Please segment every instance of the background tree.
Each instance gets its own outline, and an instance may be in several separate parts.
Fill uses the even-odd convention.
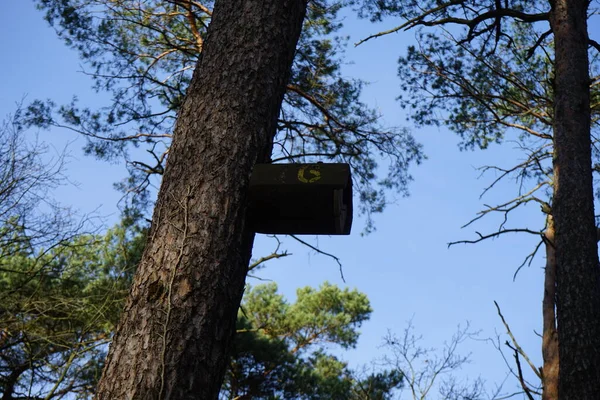
[[[503,204],[488,206],[471,223],[486,215],[498,212],[503,216],[498,230],[467,242],[476,242],[511,232],[522,232],[540,235],[541,241],[523,264],[530,263],[540,247],[545,245],[547,256],[544,299],[543,379],[544,399],[556,399],[561,385],[561,398],[593,398],[600,391],[597,367],[600,347],[598,343],[600,288],[597,265],[598,261],[593,209],[591,136],[590,123],[595,124],[595,103],[589,104],[590,81],[595,94],[596,79],[588,79],[588,45],[592,48],[592,61],[597,59],[597,44],[588,38],[585,19],[596,11],[588,9],[588,2],[539,1],[479,2],[459,1],[418,3],[401,1],[368,2],[365,13],[376,19],[391,15],[401,17],[407,21],[393,30],[373,35],[369,39],[403,29],[418,28],[418,46],[409,48],[407,56],[400,59],[399,72],[407,87],[420,89],[420,96],[405,99],[405,106],[416,111],[411,115],[418,124],[445,124],[462,136],[464,148],[486,148],[490,143],[501,142],[512,132],[520,132],[515,141],[527,154],[525,161],[507,168],[488,166],[483,169],[500,172],[499,176],[486,191],[503,178],[513,176],[520,182],[519,196]],[[539,229],[507,227],[509,212],[532,202],[539,204],[546,215],[546,227]],[[561,368],[559,380],[558,355],[559,350],[555,320],[555,304],[558,311]]]
[[[344,289],[325,283],[317,290],[309,287],[298,289],[296,303],[290,304],[278,293],[276,283],[255,286],[246,292],[238,317],[234,348],[221,394],[223,399],[260,399],[265,398],[308,399],[391,399],[395,390],[401,386],[403,376],[395,370],[371,372],[365,375],[349,368],[347,364],[325,350],[333,345],[346,349],[355,346],[359,335],[357,329],[369,316],[372,310],[365,295],[355,290]]]
[[[1,256],[0,287],[1,291],[0,320],[2,336],[0,343],[0,391],[2,399],[54,399],[69,398],[88,399],[93,395],[106,355],[106,349],[118,320],[135,266],[143,247],[143,235],[130,226],[120,225],[110,230],[104,235],[82,235],[61,243],[50,250],[33,248],[24,231],[13,231],[13,236],[22,235],[22,240],[6,249],[12,254]]]
[[[68,240],[77,230],[78,226],[74,222],[71,210],[54,202],[49,194],[51,190],[65,183],[64,168],[65,154],[51,154],[48,147],[34,137],[29,140],[22,126],[20,107],[15,114],[2,121],[0,128],[0,227],[0,247],[3,256],[10,256],[12,248],[19,249],[22,241],[26,241],[30,247],[50,249],[64,240]]]
[[[91,109],[79,106],[78,101],[56,108],[52,101],[35,101],[29,109],[30,122],[40,126],[66,126],[84,135],[89,139],[86,151],[109,160],[122,155],[126,157],[131,175],[120,187],[125,193],[136,194],[131,199],[136,207],[152,204],[147,188],[158,182],[163,172],[173,133],[175,118],[191,79],[193,70],[203,49],[208,25],[212,17],[213,1],[200,2],[185,0],[135,2],[104,0],[39,0],[38,5],[46,14],[46,18],[68,45],[77,50],[99,92],[109,92],[112,103],[101,109]],[[341,72],[342,56],[346,38],[335,36],[342,25],[337,16],[342,2],[315,1],[309,4],[277,125],[271,161],[312,162],[319,160],[334,160],[351,164],[362,211],[368,214],[382,210],[385,204],[385,190],[392,189],[404,194],[410,177],[407,168],[411,162],[419,162],[422,158],[421,148],[405,129],[385,127],[379,123],[380,115],[359,100],[364,82],[344,77]],[[380,159],[390,162],[388,172],[382,176],[377,170]],[[126,150],[139,146],[147,150],[146,157],[138,152],[128,155]]]
[[[69,228],[80,228],[70,211],[51,201],[53,189],[65,182],[63,154],[52,160],[45,145],[37,142],[29,146],[31,137],[22,130],[18,111],[14,118],[7,119],[0,130],[0,161],[2,222],[0,230],[0,399],[31,399],[92,398],[103,367],[107,348],[111,340],[146,240],[146,230],[134,224],[138,219],[134,214],[103,234],[87,234]],[[243,307],[238,314],[237,335],[221,398],[265,397],[283,393],[285,398],[323,398],[388,399],[401,384],[401,375],[394,371],[379,371],[366,374],[350,369],[347,364],[326,351],[325,346],[337,345],[343,349],[355,347],[361,324],[369,318],[371,310],[367,297],[361,293],[326,284],[317,290],[309,288],[299,289],[296,303],[290,304],[278,293],[275,283],[247,289]],[[250,268],[259,268],[262,260],[256,260]]]
[[[134,231],[125,225],[110,231],[104,236],[84,234],[84,229],[90,228],[88,219],[76,220],[73,211],[52,201],[52,190],[66,181],[64,173],[65,154],[52,155],[46,146],[21,129],[20,110],[15,115],[4,122],[0,129],[0,392],[1,399],[38,398],[61,398],[73,394],[78,398],[88,398],[105,356],[102,345],[106,344],[121,308],[123,295],[118,292],[127,289],[127,274],[133,266],[129,261],[142,246]]]
[[[129,286],[144,244],[144,233],[124,222],[103,235],[81,235],[40,256],[25,246],[1,259],[0,286],[3,292],[1,312],[2,335],[0,365],[0,399],[26,398],[31,399],[92,398],[103,367],[107,349],[127,295]],[[337,345],[344,349],[356,346],[360,325],[369,318],[371,311],[368,299],[362,293],[325,284],[317,290],[309,288],[299,289],[296,303],[290,304],[278,293],[275,283],[248,288],[238,316],[237,333],[220,397],[224,399],[271,398],[277,394],[287,398],[389,399],[401,384],[403,376],[394,370],[373,372],[364,375],[326,351],[325,346]]]
[[[501,399],[506,397],[499,395],[501,387],[491,394],[485,392],[483,379],[479,378],[471,382],[457,379],[454,374],[469,362],[469,355],[461,355],[457,349],[467,340],[474,337],[475,333],[469,331],[469,325],[463,328],[459,327],[451,339],[445,342],[441,351],[434,348],[425,348],[421,343],[424,337],[415,335],[415,328],[410,320],[401,336],[390,332],[385,336],[383,346],[386,350],[386,354],[382,360],[382,364],[403,376],[405,389],[413,400],[437,399],[452,400],[483,399]]]
[[[3,201],[0,205],[5,219],[0,230],[3,238],[0,249],[0,399],[31,399],[92,398],[103,367],[107,349],[126,298],[135,268],[139,261],[145,241],[145,230],[131,224],[138,218],[129,218],[103,235],[57,231],[72,224],[65,216],[39,214],[40,203],[50,202],[52,189],[63,181],[62,163],[46,164],[42,158],[46,154],[44,145],[29,146],[25,133],[19,130],[18,120],[5,122],[1,131]],[[392,371],[383,371],[362,376],[322,348],[323,344],[338,345],[345,349],[355,345],[358,337],[357,328],[370,317],[371,309],[365,294],[325,284],[318,290],[307,288],[299,290],[296,304],[289,304],[277,291],[276,284],[248,289],[242,310],[238,314],[238,333],[221,398],[238,398],[244,392],[254,398],[271,393],[284,393],[286,398],[334,398],[385,399],[400,385],[401,376]],[[237,388],[235,397],[230,387]],[[54,203],[55,210],[64,210]]]

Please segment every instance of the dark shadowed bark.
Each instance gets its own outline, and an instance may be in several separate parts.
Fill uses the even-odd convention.
[[[591,159],[589,75],[587,19],[588,0],[555,0],[552,4],[550,20],[555,39],[555,49],[554,188],[554,198],[552,210],[555,223],[555,235],[557,270],[557,320],[560,364],[559,379],[560,400],[591,400],[600,397],[600,279],[594,218]]]
[[[546,229],[543,236],[546,252],[546,261],[544,285],[543,306],[543,321],[542,354],[543,358],[542,379],[543,390],[542,395],[542,400],[558,400],[558,394],[559,366],[558,339],[556,325],[555,301],[556,297],[556,254],[554,240],[555,234],[554,229],[554,221],[552,215],[548,215]]]
[[[155,209],[148,243],[134,280],[124,313],[114,338],[97,392],[97,399],[216,399],[221,385],[240,303],[254,235],[246,224],[246,191],[254,163],[268,160],[281,103],[306,7],[306,0],[217,1],[202,55],[178,118],[173,142]]]

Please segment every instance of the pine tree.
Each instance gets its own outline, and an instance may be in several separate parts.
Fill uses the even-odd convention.
[[[592,140],[597,141],[590,126],[597,118],[597,104],[590,105],[590,85],[594,94],[596,77],[590,80],[588,50],[595,54],[600,46],[588,37],[586,20],[593,12],[586,1],[483,1],[414,2],[393,1],[367,1],[366,13],[376,20],[389,15],[402,17],[406,22],[389,31],[373,35],[369,39],[402,29],[418,28],[419,46],[409,47],[407,56],[400,59],[399,70],[406,88],[418,89],[421,95],[405,98],[404,106],[415,109],[413,117],[419,125],[445,124],[462,136],[464,148],[484,148],[493,143],[502,143],[511,133],[520,132],[515,139],[526,153],[525,161],[510,167],[486,166],[483,170],[499,172],[499,176],[486,191],[504,177],[515,176],[522,186],[529,185],[518,196],[502,204],[486,207],[471,223],[486,215],[500,213],[505,216],[498,230],[464,242],[474,243],[508,233],[522,232],[541,236],[540,242],[523,264],[530,263],[540,247],[545,246],[547,255],[544,300],[543,371],[533,370],[542,380],[545,399],[594,399],[600,391],[600,274],[598,269],[597,238],[593,208],[592,161],[598,158],[592,151]],[[546,226],[538,230],[507,227],[507,219],[512,210],[533,202],[538,203],[546,216]],[[523,390],[530,395],[531,389],[523,382]]]
[[[88,109],[75,99],[72,103],[58,107],[51,101],[35,101],[29,108],[29,122],[38,126],[68,127],[88,138],[87,152],[108,160],[125,154],[131,176],[119,186],[128,195],[134,207],[151,209],[153,197],[147,188],[161,180],[173,134],[175,119],[191,80],[193,71],[205,47],[207,28],[212,18],[214,1],[201,2],[186,0],[152,1],[74,0],[37,0],[47,19],[65,43],[77,51],[97,91],[111,95],[111,103],[100,109]],[[347,39],[338,35],[342,24],[338,15],[343,3],[336,1],[316,1],[309,4],[277,123],[273,151],[269,159],[273,162],[309,162],[333,160],[351,164],[360,208],[367,216],[382,211],[386,203],[386,191],[391,190],[405,195],[411,178],[407,167],[422,160],[422,149],[406,129],[381,125],[379,114],[360,100],[364,82],[346,77],[342,72],[343,54]],[[388,172],[381,173],[381,160],[389,166]],[[145,149],[146,157],[137,152],[129,152],[138,147]]]
[[[135,399],[216,399],[220,390],[232,344],[237,312],[241,301],[254,235],[246,221],[246,195],[251,172],[255,163],[268,161],[279,114],[307,4],[299,0],[263,2],[216,2],[200,59],[179,113],[154,213],[149,237],[120,322],[112,342],[96,395],[98,399],[130,398]]]

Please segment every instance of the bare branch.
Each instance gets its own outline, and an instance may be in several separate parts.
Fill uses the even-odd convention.
[[[262,257],[250,264],[247,271],[251,271],[256,268],[260,266],[264,263],[270,260],[275,259],[282,258],[293,254],[286,252],[278,253],[273,253],[267,256]]]
[[[549,36],[552,32],[551,28],[549,30],[545,32],[541,35],[540,36],[531,48],[527,51],[527,56],[526,54],[525,60],[529,60],[534,54],[537,47],[538,48],[548,35]]]
[[[464,327],[459,326],[450,340],[444,343],[443,348],[439,350],[432,348],[425,348],[420,344],[423,336],[415,336],[412,321],[409,321],[402,335],[397,336],[389,332],[384,339],[384,345],[388,350],[382,360],[384,365],[389,365],[403,374],[405,384],[410,391],[413,400],[423,400],[429,397],[433,388],[437,386],[443,399],[457,398],[481,398],[482,387],[480,379],[473,382],[457,382],[452,375],[452,372],[457,370],[469,362],[469,355],[458,355],[458,346],[475,334],[469,331],[469,324]]]
[[[487,235],[483,235],[479,232],[475,232],[479,235],[479,238],[474,240],[462,240],[448,243],[448,247],[458,244],[471,244],[478,243],[484,240],[491,238],[497,237],[503,234],[508,233],[527,233],[536,235],[540,235],[540,232],[538,230],[537,232],[529,229],[524,229],[517,228],[513,229],[503,229],[497,232],[492,233]]]
[[[539,370],[538,370],[518,343],[511,330],[503,315],[497,302],[494,300],[495,307],[496,305],[497,312],[502,321],[503,325],[504,325],[511,340],[516,350],[527,362],[531,368],[538,378],[542,379],[542,376]]]
[[[600,52],[600,44],[594,40],[592,39],[588,39],[589,43],[590,46],[594,48],[598,51]]]
[[[288,235],[291,237],[302,244],[310,248],[318,253],[329,257],[335,260],[339,267],[339,270],[341,278],[343,282],[346,282],[343,273],[343,267],[339,257],[336,256],[330,253],[328,253],[324,251],[301,239],[294,235]]]
[[[533,251],[528,255],[526,257],[520,266],[518,267],[513,276],[513,281],[515,281],[517,276],[517,275],[520,271],[525,265],[530,266],[531,266],[532,263],[539,249],[544,242],[544,240],[540,240]]]

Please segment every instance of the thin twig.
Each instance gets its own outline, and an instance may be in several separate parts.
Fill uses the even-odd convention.
[[[335,260],[339,267],[341,278],[344,283],[346,282],[345,279],[343,272],[343,267],[341,262],[339,258],[336,256],[330,253],[328,253],[320,249],[301,239],[294,235],[290,235],[290,238],[291,237],[302,244],[303,244],[320,254],[327,256]]]
[[[253,269],[270,260],[285,257],[293,254],[286,251],[285,251],[281,253],[279,253],[275,252],[267,256],[262,257],[257,260],[249,265],[248,270],[249,271],[253,270]]]
[[[514,229],[502,229],[496,232],[489,234],[483,236],[480,232],[476,232],[477,235],[479,235],[479,238],[474,240],[462,240],[448,243],[448,247],[458,244],[472,244],[480,242],[487,239],[497,237],[503,234],[508,233],[527,233],[536,235],[540,235],[540,231],[535,231],[525,228],[516,228]]]

